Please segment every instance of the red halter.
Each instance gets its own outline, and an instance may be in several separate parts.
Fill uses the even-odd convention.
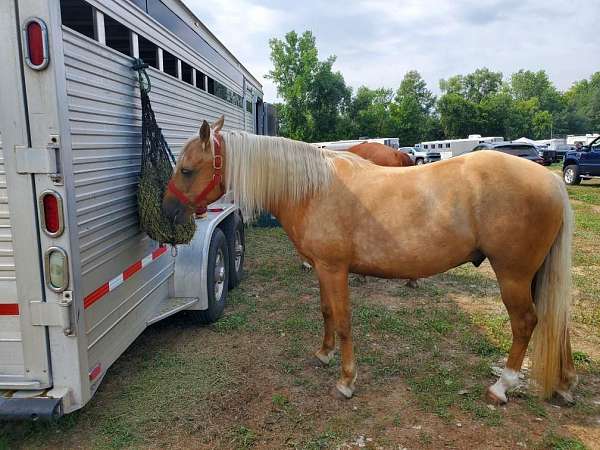
[[[207,206],[200,206],[200,202],[202,202],[214,188],[220,185],[222,180],[222,166],[223,161],[221,151],[221,144],[217,135],[213,137],[214,144],[213,175],[212,179],[206,187],[192,200],[191,200],[181,191],[176,187],[172,179],[168,182],[167,190],[176,196],[181,203],[185,205],[196,206],[195,214],[204,214],[207,210]]]

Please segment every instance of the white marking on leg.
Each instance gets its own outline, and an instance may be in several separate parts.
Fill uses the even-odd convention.
[[[505,368],[496,383],[490,387],[490,391],[500,400],[503,402],[507,402],[506,392],[519,384],[519,374],[513,370],[509,368]]]

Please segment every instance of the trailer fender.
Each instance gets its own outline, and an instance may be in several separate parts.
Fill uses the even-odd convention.
[[[208,255],[211,238],[214,231],[224,221],[238,210],[237,206],[230,204],[219,204],[210,206],[223,210],[218,212],[209,212],[207,218],[196,220],[196,232],[192,240],[189,244],[177,246],[174,271],[174,297],[196,297],[200,300],[189,309],[206,309],[208,305],[207,280]]]

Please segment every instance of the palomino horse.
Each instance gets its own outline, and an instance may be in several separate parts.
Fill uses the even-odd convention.
[[[395,167],[413,166],[414,164],[409,155],[382,144],[374,142],[364,142],[350,147],[347,151],[355,154],[369,160],[375,164],[380,166]]]
[[[571,388],[576,380],[569,338],[570,281],[570,252],[572,233],[572,215],[566,190],[560,179],[541,166],[500,152],[482,151],[429,165],[404,168],[388,168],[374,165],[346,152],[334,152],[317,148],[311,145],[278,137],[257,136],[241,132],[222,132],[223,117],[211,126],[205,121],[198,134],[186,142],[163,201],[163,212],[175,222],[186,220],[197,208],[203,209],[230,189],[246,217],[251,219],[259,210],[267,210],[275,215],[302,257],[313,265],[319,279],[324,329],[323,345],[315,354],[326,365],[334,355],[336,333],[340,341],[342,369],[334,394],[348,398],[353,395],[357,373],[352,341],[348,281],[349,272],[388,278],[414,279],[431,276],[468,262],[478,265],[487,257],[495,272],[511,323],[513,340],[506,366],[498,381],[487,389],[487,398],[500,404],[507,401],[506,391],[518,383],[518,374],[533,331],[532,373],[546,398],[557,392],[565,401],[572,401]]]

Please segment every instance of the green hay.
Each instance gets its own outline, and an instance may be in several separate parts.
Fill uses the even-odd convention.
[[[159,163],[156,167],[152,164],[146,163],[142,170],[142,174],[139,181],[138,194],[138,209],[140,228],[148,234],[150,238],[160,243],[167,243],[172,245],[185,244],[189,243],[193,237],[196,229],[195,222],[192,215],[187,223],[180,225],[175,225],[165,217],[162,211],[162,204],[165,188],[170,178],[172,171],[171,165],[169,161],[161,158]]]

